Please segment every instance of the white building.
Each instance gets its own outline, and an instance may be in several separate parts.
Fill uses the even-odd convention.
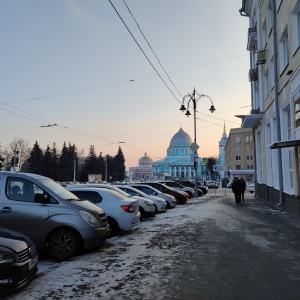
[[[296,215],[300,215],[299,151],[300,141],[300,70],[299,66],[300,60],[300,0],[242,0],[241,16],[248,17],[249,23],[247,47],[250,55],[249,81],[251,82],[251,99],[252,109],[250,114],[242,117],[242,128],[253,128],[254,132],[257,193],[259,199],[266,201]]]

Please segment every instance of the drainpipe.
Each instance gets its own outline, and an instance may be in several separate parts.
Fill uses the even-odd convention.
[[[275,106],[276,119],[277,141],[281,141],[281,135],[280,114],[279,110],[278,93],[278,82],[277,61],[277,47],[276,38],[277,34],[276,29],[276,11],[275,0],[271,0],[272,8],[273,41],[274,63],[274,90],[275,96],[274,100]],[[277,148],[278,153],[278,157],[279,185],[279,202],[276,207],[281,207],[283,204],[283,182],[282,161],[282,152],[281,148]]]

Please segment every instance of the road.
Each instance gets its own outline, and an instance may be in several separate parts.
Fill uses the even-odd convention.
[[[258,202],[252,194],[246,194],[244,203],[236,205],[230,190],[214,190],[210,190],[207,196],[191,200],[185,205],[180,206],[143,223],[140,228],[109,240],[106,245],[98,250],[87,253],[62,263],[55,263],[45,259],[40,260],[38,276],[23,290],[6,299],[141,299],[191,300],[224,299],[286,300],[300,299],[300,219]]]

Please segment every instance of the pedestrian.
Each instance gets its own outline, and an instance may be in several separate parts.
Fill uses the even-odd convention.
[[[243,177],[240,178],[241,184],[242,192],[241,195],[241,199],[243,203],[244,201],[244,194],[246,190],[246,183]]]
[[[241,203],[242,187],[241,181],[237,178],[239,177],[235,177],[232,184],[232,190],[235,196],[235,198],[236,204],[240,204]]]

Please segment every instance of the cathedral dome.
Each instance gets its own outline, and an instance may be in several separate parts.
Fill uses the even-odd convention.
[[[180,129],[172,138],[170,142],[170,146],[168,147],[183,146],[190,146],[192,144],[192,140],[190,136],[185,132],[184,132],[182,128],[180,128]]]
[[[153,159],[148,156],[146,152],[144,155],[144,156],[139,159],[139,166],[148,166],[152,164],[153,160]]]

